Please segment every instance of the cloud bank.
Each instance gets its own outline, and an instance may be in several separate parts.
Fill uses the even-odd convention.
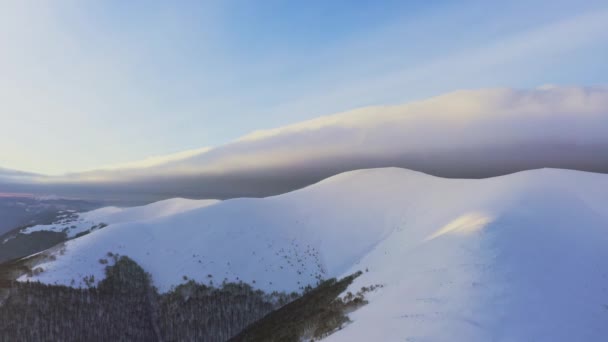
[[[361,168],[392,166],[403,167],[439,176],[475,178],[495,176],[518,171],[543,167],[565,168],[608,173],[608,87],[569,87],[545,86],[531,90],[497,89],[463,90],[417,102],[394,106],[370,107],[332,115],[279,128],[254,132],[227,145],[181,154],[179,158],[156,158],[154,163],[145,167],[116,168],[55,177],[37,178],[35,183],[51,190],[68,189],[74,192],[139,194],[157,198],[173,196],[226,198],[244,196],[265,196],[295,189],[340,172]]]
[[[33,178],[39,178],[44,176],[32,173],[9,169],[0,167],[0,186],[2,182],[10,182],[29,181]]]

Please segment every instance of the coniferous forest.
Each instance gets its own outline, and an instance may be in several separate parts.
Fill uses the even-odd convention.
[[[0,341],[225,341],[253,322],[289,300],[289,296],[277,293],[269,295],[253,290],[248,284],[229,284],[216,288],[192,282],[180,286],[170,293],[159,295],[152,286],[148,274],[128,257],[120,257],[115,265],[107,268],[107,277],[96,287],[82,289],[37,283],[12,282],[3,290],[8,292],[0,309]]]
[[[167,293],[159,294],[151,283],[150,276],[128,256],[116,257],[115,264],[106,268],[106,277],[97,286],[83,289],[29,282],[4,281],[1,285],[3,293],[0,297],[0,341],[226,341],[232,338],[241,341],[261,341],[269,334],[286,337],[278,340],[297,341],[304,333],[311,336],[326,333],[348,322],[343,309],[363,301],[362,295],[346,303],[337,297],[352,281],[352,276],[338,282],[334,280],[326,281],[316,288],[307,290],[303,295],[279,293],[267,294],[244,283],[225,283],[218,287],[209,286],[191,281],[181,285]],[[292,334],[284,334],[285,329],[291,330]],[[329,326],[317,327],[320,322]],[[260,323],[252,324],[263,318]]]

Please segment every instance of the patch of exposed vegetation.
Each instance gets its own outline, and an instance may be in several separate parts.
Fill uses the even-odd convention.
[[[82,231],[74,235],[75,236],[71,239],[74,239],[87,235],[96,230],[98,230],[104,228],[108,226],[108,224],[104,223],[99,223],[101,224],[93,225],[90,229],[84,230]],[[73,226],[68,229],[67,227],[66,229],[66,233],[70,229],[76,228],[76,226]]]
[[[55,253],[63,254],[65,250],[65,246],[61,243],[41,253],[39,253],[26,257],[14,259],[0,263],[0,289],[4,287],[1,284],[13,281],[22,276],[25,275],[33,276],[38,265],[46,261],[55,260]],[[40,270],[35,272],[41,272]]]
[[[20,258],[29,255],[45,250],[58,244],[65,241],[67,238],[66,234],[62,232],[44,231],[37,231],[29,234],[23,234],[17,233],[8,238],[3,241],[0,241],[0,263],[8,260]]]
[[[324,281],[314,289],[307,289],[303,296],[273,312],[248,327],[230,340],[234,342],[267,341],[296,342],[304,340],[318,340],[343,327],[349,320],[346,314],[367,303],[364,298],[362,291],[356,295],[348,296],[344,298],[339,297],[361,272],[359,272],[340,280],[332,279]]]
[[[74,238],[78,238],[89,234],[91,233],[91,230],[85,230],[83,231],[82,231],[78,233],[74,236]]]
[[[160,313],[162,317],[159,324],[164,340],[169,341],[225,341],[239,332],[244,328],[275,309],[298,297],[298,294],[289,295],[282,293],[275,292],[267,294],[244,283],[225,283],[220,287],[214,287],[189,281],[188,283],[180,285],[168,294],[160,296],[158,301]]]

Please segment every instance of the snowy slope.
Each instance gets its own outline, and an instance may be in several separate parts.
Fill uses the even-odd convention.
[[[103,265],[98,261],[109,252],[131,256],[148,271],[161,291],[185,281],[184,276],[200,281],[242,280],[265,290],[294,290],[316,281],[316,277],[343,276],[358,270],[367,270],[350,288],[354,292],[366,285],[381,284],[385,286],[367,295],[370,303],[350,315],[353,323],[328,338],[335,341],[603,341],[608,334],[608,175],[549,169],[530,171],[494,178],[479,180],[442,179],[407,170],[390,168],[357,171],[341,174],[299,191],[264,199],[237,199],[156,219],[112,224],[104,229],[68,242],[64,254],[41,266],[46,270],[36,278],[44,282],[79,285],[83,276],[94,275],[97,280],[103,277]]]
[[[370,304],[351,315],[355,323],[331,337],[327,341],[602,341],[608,340],[608,210],[608,176],[558,170],[540,170],[480,181],[451,181],[441,187],[441,191],[424,194],[418,198],[417,212],[412,215],[414,222],[405,225],[380,243],[348,272],[369,266],[370,272],[357,279],[351,290],[379,282],[387,285],[369,297]]]
[[[94,230],[110,224],[124,223],[137,221],[148,220],[173,215],[194,209],[208,206],[220,202],[216,200],[194,200],[179,198],[156,202],[145,206],[125,208],[113,207],[106,207],[84,213],[76,213],[73,209],[60,214],[58,220],[52,224],[48,225],[37,225],[21,230],[20,233],[25,234],[29,234],[36,231],[46,231],[65,232],[70,239],[80,233],[90,230]]]

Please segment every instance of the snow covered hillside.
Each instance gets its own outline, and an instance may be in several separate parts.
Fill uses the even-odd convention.
[[[608,338],[608,175],[549,169],[528,171],[501,177],[478,180],[442,179],[403,169],[389,168],[348,172],[295,192],[263,199],[235,199],[162,217],[142,215],[136,219],[110,222],[108,227],[68,242],[56,259],[40,265],[45,270],[34,278],[43,282],[82,286],[84,277],[94,275],[96,281],[102,278],[108,253],[126,255],[132,258],[151,274],[161,292],[189,279],[217,283],[242,280],[262,289],[292,291],[323,278],[346,275],[359,270],[365,271],[349,289],[354,293],[363,286],[378,284],[385,285],[366,296],[370,303],[350,315],[353,323],[329,337],[328,341],[599,341]]]
[[[57,221],[52,224],[46,225],[37,225],[21,230],[20,234],[29,234],[36,231],[44,231],[65,232],[69,238],[74,237],[81,233],[98,229],[106,226],[110,224],[123,223],[153,219],[178,214],[186,211],[211,205],[220,201],[214,200],[192,200],[180,198],[166,200],[157,202],[144,206],[128,208],[110,207],[106,207],[88,212],[84,213],[77,213],[73,210],[68,210],[60,213]]]

